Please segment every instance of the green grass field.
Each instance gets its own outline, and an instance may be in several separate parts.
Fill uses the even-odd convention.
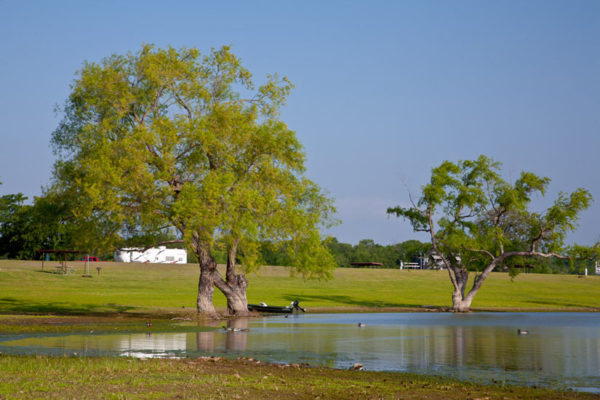
[[[126,358],[30,357],[0,356],[0,399],[48,399],[52,398],[87,399],[266,399],[422,399],[437,400],[490,399],[598,399],[596,395],[583,393],[554,391],[545,389],[494,385],[482,385],[445,378],[402,373],[354,371],[267,364],[249,360],[195,359],[174,360],[170,359],[155,359],[143,360]]]
[[[41,262],[0,260],[0,313],[46,313],[79,315],[124,312],[194,311],[199,270],[197,265],[126,264],[107,262],[91,263],[92,278],[82,278],[84,262],[70,262],[75,272],[65,275],[54,273],[57,263],[46,262],[45,272],[41,272]],[[275,305],[286,305],[295,298],[311,311],[340,311],[421,309],[425,306],[450,307],[451,285],[446,271],[432,271],[369,269],[337,269],[333,279],[328,281],[304,280],[300,277],[291,277],[287,267],[265,267],[249,275],[248,299],[250,303],[264,302]],[[563,310],[567,311],[600,310],[600,276],[581,277],[568,275],[521,274],[513,282],[506,273],[492,273],[473,302],[473,310]],[[225,308],[225,298],[215,289],[215,306]],[[97,265],[103,268],[98,276],[96,269]]]

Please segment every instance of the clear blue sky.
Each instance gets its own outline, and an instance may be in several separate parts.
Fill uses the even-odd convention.
[[[307,175],[334,196],[342,224],[329,232],[341,241],[355,243],[367,237],[385,245],[413,238],[427,239],[412,233],[408,223],[386,217],[386,207],[407,203],[406,186],[416,193],[427,180],[432,167],[444,160],[472,159],[483,153],[503,163],[507,178],[516,178],[522,169],[551,177],[550,195],[583,187],[589,189],[596,200],[569,241],[592,245],[600,236],[600,1],[294,1],[14,1],[0,0],[0,182],[0,194],[22,192],[30,197],[41,194],[41,186],[48,184],[54,156],[49,147],[49,139],[60,118],[53,110],[67,98],[69,86],[84,60],[97,61],[113,53],[136,52],[144,42],[161,46],[196,47],[203,51],[229,43],[259,83],[269,72],[287,76],[297,85],[282,115],[304,145],[308,156]]]

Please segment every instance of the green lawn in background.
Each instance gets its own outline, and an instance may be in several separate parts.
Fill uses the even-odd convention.
[[[130,264],[107,262],[90,263],[91,278],[82,277],[84,262],[69,262],[75,272],[65,275],[55,274],[57,262],[45,262],[45,272],[41,272],[41,262],[0,260],[0,313],[39,313],[80,314],[114,312],[145,311],[156,309],[169,310],[194,310],[199,270],[197,265]],[[257,272],[249,275],[248,299],[250,303],[263,302],[274,305],[286,305],[294,299],[300,300],[302,306],[318,311],[341,311],[365,308],[385,309],[435,307],[450,307],[451,285],[446,271],[370,269],[337,269],[331,281],[308,280],[290,276],[288,267],[264,267]],[[575,310],[600,309],[600,276],[579,277],[574,275],[522,274],[512,281],[506,273],[492,273],[473,302],[473,309]],[[215,289],[215,306],[226,307],[225,298]],[[98,276],[96,266],[102,267]]]

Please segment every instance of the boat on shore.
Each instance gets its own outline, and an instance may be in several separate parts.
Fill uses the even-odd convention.
[[[307,311],[299,306],[299,302],[297,300],[292,302],[289,306],[271,306],[264,303],[256,304],[248,304],[248,310],[253,311],[267,313],[273,313],[288,314],[300,311],[305,312]]]

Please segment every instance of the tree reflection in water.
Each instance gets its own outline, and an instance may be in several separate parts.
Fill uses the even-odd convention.
[[[227,320],[227,324],[223,325],[224,329],[218,331],[196,332],[196,348],[198,352],[215,353],[215,335],[226,334],[225,345],[225,351],[244,352],[247,348],[247,340],[248,320],[247,318],[236,318]],[[209,323],[210,326],[216,326],[212,323]],[[203,323],[203,327],[208,324]]]

